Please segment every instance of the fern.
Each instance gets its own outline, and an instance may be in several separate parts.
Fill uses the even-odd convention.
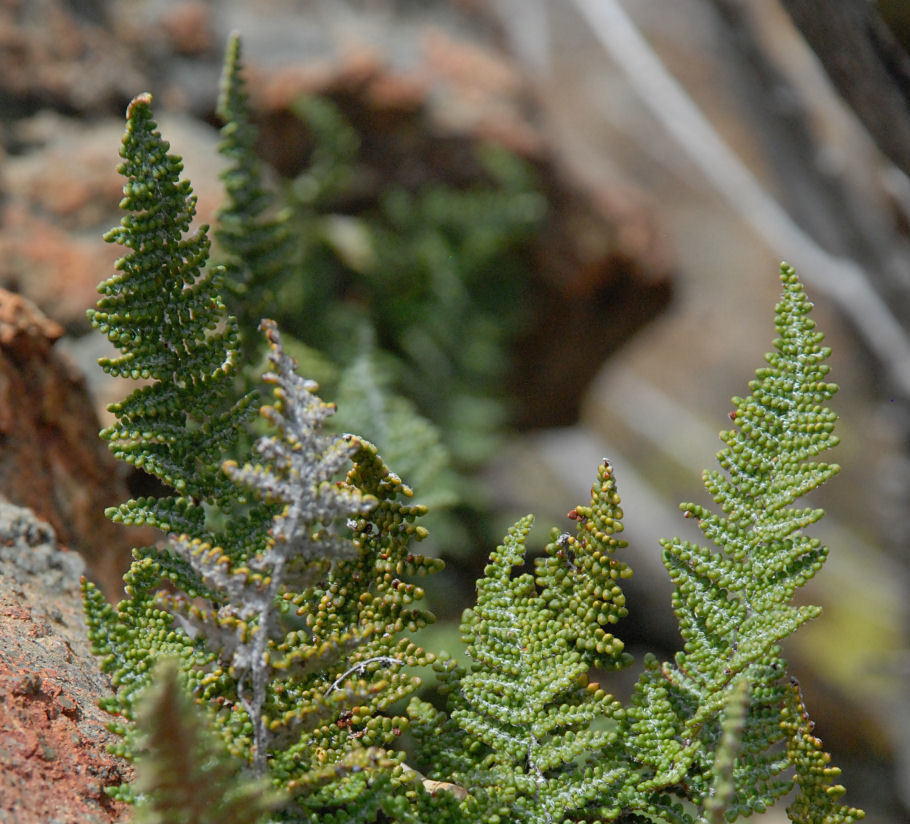
[[[190,688],[235,757],[287,789],[320,787],[379,764],[392,763],[380,747],[395,741],[407,719],[385,718],[382,712],[414,689],[414,679],[399,670],[428,662],[427,654],[400,636],[402,629],[422,627],[431,616],[409,605],[422,597],[422,590],[376,568],[426,573],[440,565],[408,552],[409,542],[426,534],[412,523],[425,510],[398,502],[413,493],[382,464],[373,447],[352,436],[336,437],[321,433],[322,423],[334,410],[311,394],[312,386],[296,377],[275,330],[270,330],[277,404],[263,410],[276,432],[256,443],[264,464],[241,466],[225,459],[242,435],[250,397],[230,403],[231,371],[236,353],[235,323],[213,290],[220,274],[205,270],[208,245],[204,230],[185,240],[193,203],[189,184],[178,180],[180,163],[157,132],[145,94],[129,106],[122,170],[127,176],[123,208],[132,212],[110,236],[135,250],[117,266],[123,272],[101,285],[103,295],[91,319],[125,350],[122,358],[101,365],[121,375],[128,364],[141,376],[158,379],[111,409],[120,417],[107,435],[115,449],[186,494],[127,503],[109,513],[117,520],[153,523],[170,533],[168,545],[141,549],[125,579],[127,598],[112,608],[88,581],[83,588],[91,641],[119,690],[104,706],[118,717],[111,726],[125,738],[118,752],[136,758],[143,746],[134,723],[137,704],[160,657],[175,658]],[[349,463],[352,484],[333,479]],[[114,793],[130,801],[134,791],[125,785]],[[349,533],[345,521],[360,526],[362,537]],[[161,324],[163,333],[152,339],[152,323]],[[353,807],[364,792],[350,790]],[[155,371],[160,359],[170,371]]]
[[[233,375],[237,354],[236,324],[227,314],[219,292],[221,271],[206,268],[209,244],[205,225],[187,235],[196,210],[190,182],[179,179],[182,163],[161,137],[151,113],[151,96],[141,94],[129,106],[119,169],[126,179],[121,207],[127,214],[104,238],[130,250],[116,264],[117,273],[98,286],[101,295],[97,308],[88,312],[91,323],[120,348],[121,356],[99,362],[108,374],[150,381],[110,408],[118,422],[101,432],[115,455],[157,477],[177,493],[166,497],[134,499],[106,511],[114,521],[130,524],[150,524],[168,532],[180,532],[202,541],[215,541],[211,525],[220,510],[235,507],[241,500],[220,467],[222,453],[237,443],[253,397],[233,398]],[[135,753],[134,703],[147,684],[156,657],[167,654],[204,667],[212,655],[172,629],[172,619],[155,600],[155,590],[165,578],[179,580],[192,597],[207,591],[201,579],[177,555],[165,549],[148,547],[134,551],[136,558],[124,581],[128,597],[115,609],[107,605],[89,581],[83,584],[90,637],[119,690],[104,706],[124,719],[114,727],[125,735],[122,753]],[[247,528],[233,530],[233,543],[240,551],[265,519],[252,517]]]
[[[338,638],[330,648],[326,641],[318,653],[292,642],[290,650],[281,650],[287,631],[279,621],[278,599],[288,592],[303,591],[324,576],[331,561],[351,556],[356,548],[330,530],[336,520],[368,512],[376,502],[350,487],[330,483],[358,446],[356,438],[331,438],[320,433],[321,423],[333,410],[309,392],[314,386],[297,377],[288,358],[283,354],[277,332],[269,326],[274,371],[264,378],[276,384],[276,394],[282,409],[266,406],[262,412],[275,424],[281,436],[260,439],[256,450],[269,460],[265,465],[239,467],[233,460],[223,466],[228,477],[253,488],[266,503],[280,503],[284,509],[271,521],[270,538],[263,550],[242,564],[235,564],[225,549],[182,536],[172,541],[173,550],[189,564],[211,592],[218,593],[218,607],[205,611],[181,599],[170,599],[171,610],[184,616],[185,624],[206,641],[236,682],[237,697],[253,727],[252,744],[254,770],[265,775],[268,745],[276,729],[302,720],[296,717],[269,720],[264,714],[269,687],[279,673],[305,672],[313,666],[313,657],[323,665],[329,660],[341,658],[359,640],[355,637]]]
[[[262,184],[262,165],[255,154],[256,128],[252,125],[242,71],[240,37],[234,33],[228,41],[216,114],[224,121],[218,150],[229,162],[221,177],[225,190],[225,201],[218,211],[215,236],[224,261],[226,293],[231,311],[237,318],[248,361],[254,360],[253,356],[261,347],[261,337],[258,333],[258,320],[274,309],[276,285],[289,274],[292,253],[286,213],[274,214],[271,197]]]
[[[832,431],[836,417],[825,405],[837,388],[826,380],[829,368],[824,362],[830,353],[808,316],[811,306],[792,267],[781,265],[783,295],[777,307],[775,350],[750,384],[751,396],[733,398],[735,429],[720,434],[726,446],[716,457],[723,471],[705,471],[704,483],[723,514],[689,502],[680,507],[718,547],[717,551],[676,538],[662,541],[664,563],[676,587],[673,602],[685,646],[674,662],[659,664],[650,658],[634,694],[629,727],[632,755],[642,768],[640,788],[648,790],[682,784],[687,796],[701,805],[709,795],[721,713],[740,678],[749,679],[751,698],[740,747],[747,756],[734,773],[736,790],[727,809],[728,816],[761,812],[793,786],[785,772],[791,765],[779,720],[789,696],[779,642],[821,611],[817,606],[792,606],[793,594],[820,569],[828,550],[803,531],[822,517],[820,509],[792,507],[795,500],[835,475],[839,467],[813,459],[838,442]]]
[[[587,677],[592,665],[613,669],[630,663],[621,643],[603,628],[624,615],[623,596],[615,580],[627,571],[611,554],[623,543],[611,537],[622,528],[611,468],[606,461],[601,467],[591,506],[576,513],[579,521],[578,536],[560,535],[536,564],[536,574],[511,575],[524,562],[525,542],[533,519],[528,515],[515,525],[495,553],[478,584],[478,606],[466,612],[460,630],[475,668],[448,685],[451,720],[447,742],[432,742],[432,725],[423,729],[423,739],[432,745],[432,764],[479,796],[486,811],[518,820],[544,823],[560,821],[574,812],[576,822],[594,817],[610,815],[595,802],[615,796],[628,770],[612,758],[618,731],[614,722],[622,706]],[[412,712],[427,719],[425,708],[415,703]]]
[[[122,351],[119,357],[98,362],[109,375],[154,381],[108,409],[117,416],[117,424],[101,432],[116,456],[156,476],[180,494],[192,488],[192,496],[130,501],[110,517],[126,523],[147,523],[169,530],[180,527],[195,535],[205,531],[202,501],[215,504],[230,499],[229,485],[217,468],[220,455],[235,441],[251,397],[235,403],[231,380],[236,358],[236,323],[227,316],[220,292],[221,270],[205,268],[209,246],[206,225],[187,237],[195,212],[195,199],[189,182],[178,179],[183,165],[178,157],[168,154],[169,145],[161,138],[151,114],[149,95],[139,95],[129,107],[119,170],[127,179],[120,207],[128,213],[104,240],[129,248],[131,253],[116,262],[117,273],[99,285],[99,305],[88,313],[91,323]]]
[[[136,824],[252,824],[261,820],[279,804],[280,796],[260,781],[252,781],[237,773],[236,765],[203,725],[192,701],[179,684],[179,670],[175,662],[166,660],[157,665],[152,686],[144,698],[139,720],[139,730],[144,735],[148,754],[139,761],[136,785],[141,799],[135,818]]]
[[[291,822],[534,823],[711,824],[763,811],[797,785],[791,821],[850,824],[863,814],[841,804],[836,770],[814,735],[799,690],[788,679],[779,644],[820,610],[791,603],[798,590],[821,568],[828,550],[806,532],[823,514],[796,501],[838,472],[818,457],[836,443],[826,349],[809,316],[811,306],[792,268],[782,265],[774,351],[735,407],[716,469],[703,476],[720,514],[695,503],[681,505],[714,547],[675,538],[661,542],[684,647],[670,663],[648,656],[628,707],[619,703],[591,677],[626,668],[631,660],[615,630],[627,611],[620,582],[628,576],[620,499],[610,461],[600,464],[589,504],[571,510],[574,532],[555,531],[531,572],[524,571],[531,515],[517,522],[491,557],[460,627],[470,665],[426,651],[407,637],[433,621],[415,578],[441,569],[442,562],[413,552],[426,533],[411,488],[384,463],[375,446],[357,435],[333,435],[328,424],[335,412],[297,372],[275,324],[264,321],[274,402],[261,408],[263,437],[243,456],[252,397],[233,397],[238,333],[218,294],[222,270],[209,265],[205,227],[188,236],[194,205],[191,189],[154,125],[147,94],[130,105],[120,167],[126,177],[123,221],[107,238],[131,249],[101,290],[92,322],[120,347],[121,356],[101,363],[111,373],[151,381],[111,408],[118,422],[103,433],[117,455],[156,474],[176,494],[126,503],[109,511],[114,520],[155,524],[168,535],[162,545],[136,550],[123,601],[113,607],[86,581],[84,595],[90,638],[118,692],[103,702],[122,741],[116,750],[145,764],[143,783],[114,790],[116,797],[140,801],[147,820],[252,820],[270,808],[273,820]],[[438,682],[435,703],[417,697],[417,668],[433,665]],[[376,388],[366,359],[348,391],[368,397]],[[429,461],[434,440],[418,427],[410,447]],[[255,801],[251,787],[267,785],[279,791],[280,805]],[[184,685],[201,715],[197,725],[176,682]],[[206,785],[206,794],[188,798],[189,779]],[[207,744],[206,727],[222,744]]]
[[[790,820],[796,824],[850,824],[865,817],[863,811],[842,805],[838,799],[846,792],[842,785],[830,783],[841,774],[838,768],[830,766],[830,755],[823,751],[821,741],[812,734],[813,722],[809,719],[796,678],[791,678],[790,689],[781,722],[782,731],[788,737],[787,754],[795,769],[795,780],[798,786],[796,798],[787,809]]]

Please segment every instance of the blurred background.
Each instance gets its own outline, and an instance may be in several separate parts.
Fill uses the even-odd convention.
[[[910,6],[904,1],[827,0],[823,16],[810,0],[211,0],[0,0],[0,286],[32,303],[8,323],[41,331],[44,350],[2,334],[0,372],[20,403],[1,407],[0,492],[51,521],[67,543],[83,552],[112,597],[136,536],[98,520],[103,505],[155,490],[151,481],[114,466],[92,437],[107,403],[125,394],[94,366],[107,342],[90,332],[85,314],[118,254],[99,237],[119,220],[116,163],[125,105],[139,91],[153,92],[158,123],[198,194],[198,220],[214,224],[223,195],[216,102],[224,45],[231,30],[241,33],[247,82],[267,182],[293,239],[292,264],[271,296],[300,363],[341,406],[339,425],[374,438],[390,463],[436,511],[430,524],[432,550],[447,559],[446,579],[426,589],[448,646],[487,554],[515,517],[536,512],[535,550],[577,503],[586,503],[598,461],[612,460],[625,507],[630,614],[618,632],[638,659],[646,649],[669,657],[679,645],[657,539],[690,531],[678,510],[680,500],[706,501],[699,474],[712,463],[734,394],[742,394],[772,340],[779,261],[793,263],[816,304],[815,318],[832,346],[842,474],[812,497],[829,512],[816,531],[832,551],[823,574],[799,596],[825,606],[824,618],[800,632],[786,650],[820,734],[843,773],[849,803],[866,808],[869,822],[910,822],[910,553]],[[395,462],[419,424],[422,461],[410,467]],[[51,387],[66,386],[76,400],[20,402]],[[638,670],[612,686],[626,693]],[[786,820],[773,810],[762,821]]]

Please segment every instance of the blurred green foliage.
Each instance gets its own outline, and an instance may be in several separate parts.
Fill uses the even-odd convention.
[[[475,474],[498,449],[510,417],[504,386],[515,340],[529,321],[526,274],[532,240],[546,213],[546,203],[530,166],[499,146],[481,145],[477,158],[484,177],[464,189],[434,180],[410,187],[392,182],[374,198],[356,198],[362,138],[333,102],[312,96],[298,99],[292,109],[312,137],[314,146],[305,170],[270,193],[264,182],[263,165],[255,156],[256,129],[251,122],[238,56],[228,57],[218,112],[225,122],[220,150],[231,162],[223,176],[227,196],[215,231],[220,259],[227,264],[228,308],[237,317],[244,341],[261,341],[257,326],[264,315],[276,320],[301,370],[318,381],[323,395],[342,403],[336,426],[369,437],[435,513],[428,525],[438,552],[464,556],[478,537],[486,537],[484,494]],[[247,386],[253,386],[261,369],[261,351],[247,344]]]

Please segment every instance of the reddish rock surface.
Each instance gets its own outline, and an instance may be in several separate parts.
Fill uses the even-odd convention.
[[[103,509],[129,498],[121,470],[97,435],[100,426],[80,372],[52,347],[63,330],[22,296],[0,290],[0,492],[13,502],[28,507],[54,527],[62,543],[84,555],[92,576],[101,582],[110,597],[120,590],[120,579],[129,561],[129,546],[148,536],[114,525],[105,518]]]
[[[128,809],[106,796],[103,788],[131,780],[130,766],[106,752],[105,746],[116,738],[104,728],[110,718],[96,706],[99,698],[110,693],[110,686],[91,653],[85,633],[78,582],[83,563],[79,556],[58,546],[52,529],[29,511],[0,500],[0,823],[47,824],[52,821],[79,824],[105,824],[128,819]]]
[[[25,111],[44,105],[79,111],[95,111],[127,98],[141,76],[135,65],[139,62],[131,53],[127,44],[115,42],[106,23],[106,3],[102,0],[68,3],[55,0],[0,0],[0,85],[6,105]]]

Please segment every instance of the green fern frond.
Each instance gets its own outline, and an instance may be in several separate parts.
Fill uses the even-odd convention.
[[[221,176],[225,189],[225,201],[218,211],[215,233],[219,253],[223,256],[224,274],[230,308],[237,319],[248,363],[254,361],[253,354],[261,345],[258,327],[260,319],[274,311],[276,286],[289,275],[292,247],[286,213],[276,213],[271,196],[262,184],[263,167],[254,150],[258,132],[252,122],[249,102],[244,83],[240,37],[234,32],[228,41],[216,114],[223,122],[218,150],[230,163]]]
[[[715,776],[714,754],[720,734],[719,724],[735,685],[745,676],[752,690],[742,740],[743,757],[734,773],[736,790],[727,810],[728,816],[761,812],[793,786],[785,771],[790,764],[779,720],[788,696],[779,642],[820,612],[819,607],[790,605],[794,592],[819,570],[828,550],[802,531],[822,517],[822,510],[790,506],[797,498],[827,481],[839,467],[815,459],[838,441],[832,430],[837,416],[824,405],[837,389],[827,380],[829,351],[808,315],[812,306],[791,266],[781,266],[782,297],[776,308],[774,352],[766,356],[767,366],[757,371],[749,396],[733,398],[735,429],[720,434],[725,446],[716,456],[723,471],[704,472],[705,486],[721,510],[720,515],[692,502],[680,506],[687,517],[695,519],[716,550],[677,538],[662,541],[664,562],[676,587],[673,602],[685,646],[673,663],[648,662],[633,699],[630,728],[633,757],[645,768],[641,787],[655,790],[675,784],[686,787],[686,796],[699,803],[708,797]]]
[[[726,824],[726,812],[733,800],[736,789],[734,773],[737,757],[740,751],[748,704],[750,684],[747,678],[741,678],[734,689],[730,691],[721,724],[721,737],[716,751],[712,773],[713,783],[709,795],[704,804],[704,814],[698,824]]]
[[[118,421],[101,433],[116,456],[156,476],[176,491],[177,495],[132,500],[106,511],[111,520],[184,533],[199,541],[214,542],[209,519],[223,507],[238,507],[238,493],[220,468],[224,453],[236,444],[250,411],[251,395],[235,402],[232,395],[238,333],[220,298],[220,272],[206,268],[209,246],[206,226],[187,235],[196,209],[190,182],[180,179],[182,163],[161,137],[152,115],[150,95],[139,95],[128,108],[119,169],[125,177],[122,222],[104,237],[130,251],[116,262],[117,273],[99,285],[100,299],[88,317],[122,352],[118,358],[100,360],[107,373],[153,381],[133,391],[125,401],[110,406]],[[188,564],[167,549],[148,547],[135,551],[135,560],[124,580],[127,596],[115,609],[102,604],[90,584],[85,586],[85,606],[92,643],[105,653],[103,666],[119,689],[105,707],[122,718],[111,725],[124,735],[122,754],[135,755],[134,705],[160,655],[177,656],[188,670],[206,667],[213,657],[179,629],[155,597],[164,580],[174,581],[191,597],[213,594]]]
[[[221,455],[237,439],[240,422],[248,418],[249,397],[236,403],[231,395],[237,339],[235,322],[228,316],[220,295],[220,271],[207,269],[209,242],[205,225],[187,236],[195,211],[195,197],[188,181],[180,179],[181,159],[168,153],[169,144],[161,138],[151,112],[151,96],[138,95],[128,107],[119,171],[127,178],[120,207],[125,213],[119,226],[107,233],[105,239],[131,250],[116,262],[117,273],[99,285],[100,298],[96,308],[88,311],[89,320],[121,350],[120,357],[100,360],[101,367],[111,375],[150,380],[154,383],[134,391],[127,400],[111,407],[119,421],[101,433],[116,456],[156,476],[182,495],[192,488],[192,502],[184,502],[187,512],[204,500],[214,503],[230,496],[220,467]],[[167,510],[159,509],[156,521],[167,528]]]
[[[470,754],[470,766],[464,756],[446,759],[453,779],[479,798],[492,815],[499,808],[521,821],[558,822],[570,814],[575,822],[617,816],[622,808],[614,802],[627,779],[627,767],[613,758],[617,740],[616,718],[622,715],[620,704],[588,678],[592,661],[615,669],[629,662],[619,642],[602,629],[626,613],[617,580],[629,571],[611,555],[623,543],[611,536],[622,529],[619,501],[609,462],[603,462],[590,506],[577,508],[578,536],[561,536],[548,547],[548,557],[537,562],[535,575],[512,573],[524,563],[525,543],[532,521],[531,515],[519,520],[493,555],[478,586],[478,605],[464,613],[461,632],[474,665],[471,672],[461,674],[447,686],[452,724],[445,730],[446,746]],[[427,709],[415,703],[411,710],[427,723]]]
[[[809,719],[797,680],[792,678],[781,721],[782,730],[787,737],[787,754],[795,768],[797,791],[796,798],[787,808],[789,819],[796,824],[851,824],[864,818],[865,814],[862,810],[842,805],[839,800],[846,790],[842,785],[832,783],[840,774],[840,769],[829,765],[832,757],[822,749],[822,742],[812,734],[814,723]]]
[[[628,614],[619,581],[632,575],[632,570],[625,562],[614,557],[614,552],[627,546],[626,542],[616,537],[623,529],[621,508],[611,463],[605,459],[598,468],[590,505],[576,507],[568,515],[576,521],[576,535],[553,532],[551,543],[546,548],[546,557],[535,562],[537,584],[550,609],[559,615],[563,633],[567,641],[580,651],[588,665],[607,670],[621,669],[629,665],[632,659],[624,650],[623,643],[607,630]]]

